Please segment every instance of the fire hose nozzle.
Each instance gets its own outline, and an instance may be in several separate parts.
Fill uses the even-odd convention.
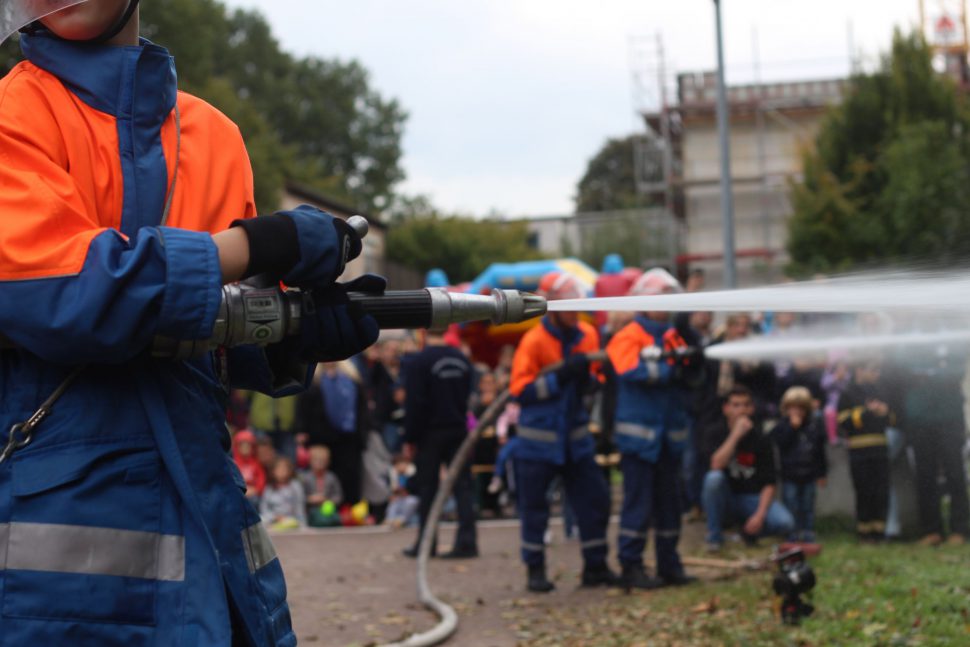
[[[406,328],[410,329],[423,328],[442,331],[453,323],[463,323],[475,321],[490,321],[495,324],[514,323],[540,316],[546,312],[546,300],[542,297],[513,290],[495,290],[489,295],[484,295],[450,292],[442,288],[426,288],[421,290],[403,291],[389,291],[382,294],[350,293],[349,298],[374,318],[381,329]]]
[[[543,297],[514,290],[494,289],[490,295],[479,295],[448,292],[443,289],[428,289],[432,296],[432,322],[431,329],[442,329],[453,323],[463,323],[473,321],[490,321],[494,324],[516,323],[546,314],[547,302]]]
[[[495,324],[516,323],[546,314],[547,302],[543,297],[514,290],[494,290],[490,296],[450,292],[441,288],[426,288],[421,290],[392,291],[376,294],[357,292],[348,293],[349,300],[375,319],[381,329],[426,329],[442,331],[452,324],[476,321],[490,321]],[[223,294],[212,337],[208,339],[183,341],[159,337],[155,339],[152,351],[154,356],[179,359],[193,356],[221,346],[231,347],[248,344],[267,345],[298,334],[307,308],[312,308],[311,296],[299,290],[282,291],[276,287],[258,287],[241,283],[223,286]]]
[[[547,311],[547,302],[545,298],[535,294],[511,290],[494,289],[492,295],[498,303],[499,309],[498,316],[492,319],[493,323],[499,324],[506,323],[517,323],[545,315]]]

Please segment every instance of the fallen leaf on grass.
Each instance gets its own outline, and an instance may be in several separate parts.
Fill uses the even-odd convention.
[[[845,612],[844,617],[845,619],[850,620],[856,619],[861,616],[861,612],[856,609],[850,609]]]
[[[692,607],[691,611],[695,613],[714,613],[718,608],[718,599],[716,595],[708,601]]]
[[[887,626],[883,623],[871,623],[863,627],[862,632],[866,637],[872,637],[886,630]]]

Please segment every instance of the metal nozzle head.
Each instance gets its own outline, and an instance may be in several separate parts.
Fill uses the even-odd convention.
[[[347,219],[347,223],[358,235],[361,239],[365,238],[369,231],[369,223],[365,218],[359,215],[354,215]]]
[[[491,293],[496,303],[495,313],[492,319],[494,324],[516,323],[544,315],[547,310],[547,302],[545,298],[540,296],[515,290],[504,290],[496,289]]]

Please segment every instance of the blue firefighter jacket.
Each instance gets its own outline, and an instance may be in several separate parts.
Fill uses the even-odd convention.
[[[680,456],[688,441],[690,423],[689,410],[689,392],[678,378],[678,372],[672,360],[643,358],[643,348],[653,347],[670,349],[686,345],[675,329],[668,324],[651,320],[638,314],[634,320],[614,335],[607,347],[607,352],[617,374],[618,387],[615,434],[614,438],[620,453],[635,455],[646,461],[656,462],[665,443],[673,456]]]
[[[75,366],[89,364],[37,429],[33,442],[0,465],[0,647],[145,645],[230,646],[232,617],[240,644],[294,646],[281,565],[258,516],[243,494],[245,485],[229,454],[224,408],[228,384],[283,394],[302,388],[310,374],[293,359],[249,346],[188,361],[152,361],[145,352],[155,334],[187,340],[211,336],[220,296],[221,272],[211,233],[227,228],[233,219],[255,215],[251,168],[238,128],[209,105],[177,90],[173,61],[164,49],[143,41],[142,47],[102,47],[60,41],[42,32],[21,40],[27,58],[0,82],[0,331],[20,348],[0,351],[0,435],[29,416]]]
[[[576,329],[563,330],[553,325],[546,316],[540,324],[529,330],[520,342],[514,357],[509,390],[521,405],[518,429],[519,446],[516,451],[516,457],[563,465],[569,459],[576,461],[592,455],[596,449],[588,428],[589,416],[582,402],[582,384],[576,381],[561,385],[554,372],[543,373],[542,369],[563,360],[570,355],[595,352],[599,349],[598,334],[592,326],[581,321]]]

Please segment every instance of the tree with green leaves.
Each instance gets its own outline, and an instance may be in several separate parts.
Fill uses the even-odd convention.
[[[575,198],[575,213],[621,210],[645,206],[649,203],[642,193],[638,192],[636,181],[635,157],[637,144],[644,136],[638,134],[620,138],[610,138],[588,163],[586,171],[577,186],[577,194]]]
[[[544,258],[541,253],[528,245],[528,228],[525,222],[508,223],[497,220],[478,220],[457,216],[444,216],[434,212],[422,214],[411,212],[396,219],[387,236],[387,258],[424,273],[433,268],[441,268],[454,283],[472,280],[493,262],[515,262]]]
[[[605,257],[610,254],[619,254],[629,266],[637,267],[668,255],[666,232],[656,230],[648,219],[646,211],[641,209],[617,212],[591,226],[581,227],[583,233],[580,237],[578,257],[592,267],[600,267]]]
[[[386,207],[394,198],[396,185],[403,179],[401,139],[407,115],[396,101],[385,99],[371,86],[368,72],[357,62],[293,56],[283,50],[263,16],[256,11],[232,10],[217,0],[153,0],[141,6],[142,34],[166,46],[177,60],[180,88],[206,99],[238,123],[246,141],[256,176],[256,199],[261,212],[275,210],[285,178],[295,180],[362,211],[374,213]],[[0,49],[0,71],[5,72],[21,58],[14,38]]]
[[[931,51],[918,33],[907,36],[895,32],[892,48],[875,73],[853,76],[843,103],[827,116],[816,139],[816,146],[803,155],[803,180],[792,185],[793,215],[789,222],[788,251],[791,257],[790,274],[797,275],[838,271],[890,261],[936,260],[947,261],[970,258],[970,112],[967,101],[949,78],[933,71]]]

